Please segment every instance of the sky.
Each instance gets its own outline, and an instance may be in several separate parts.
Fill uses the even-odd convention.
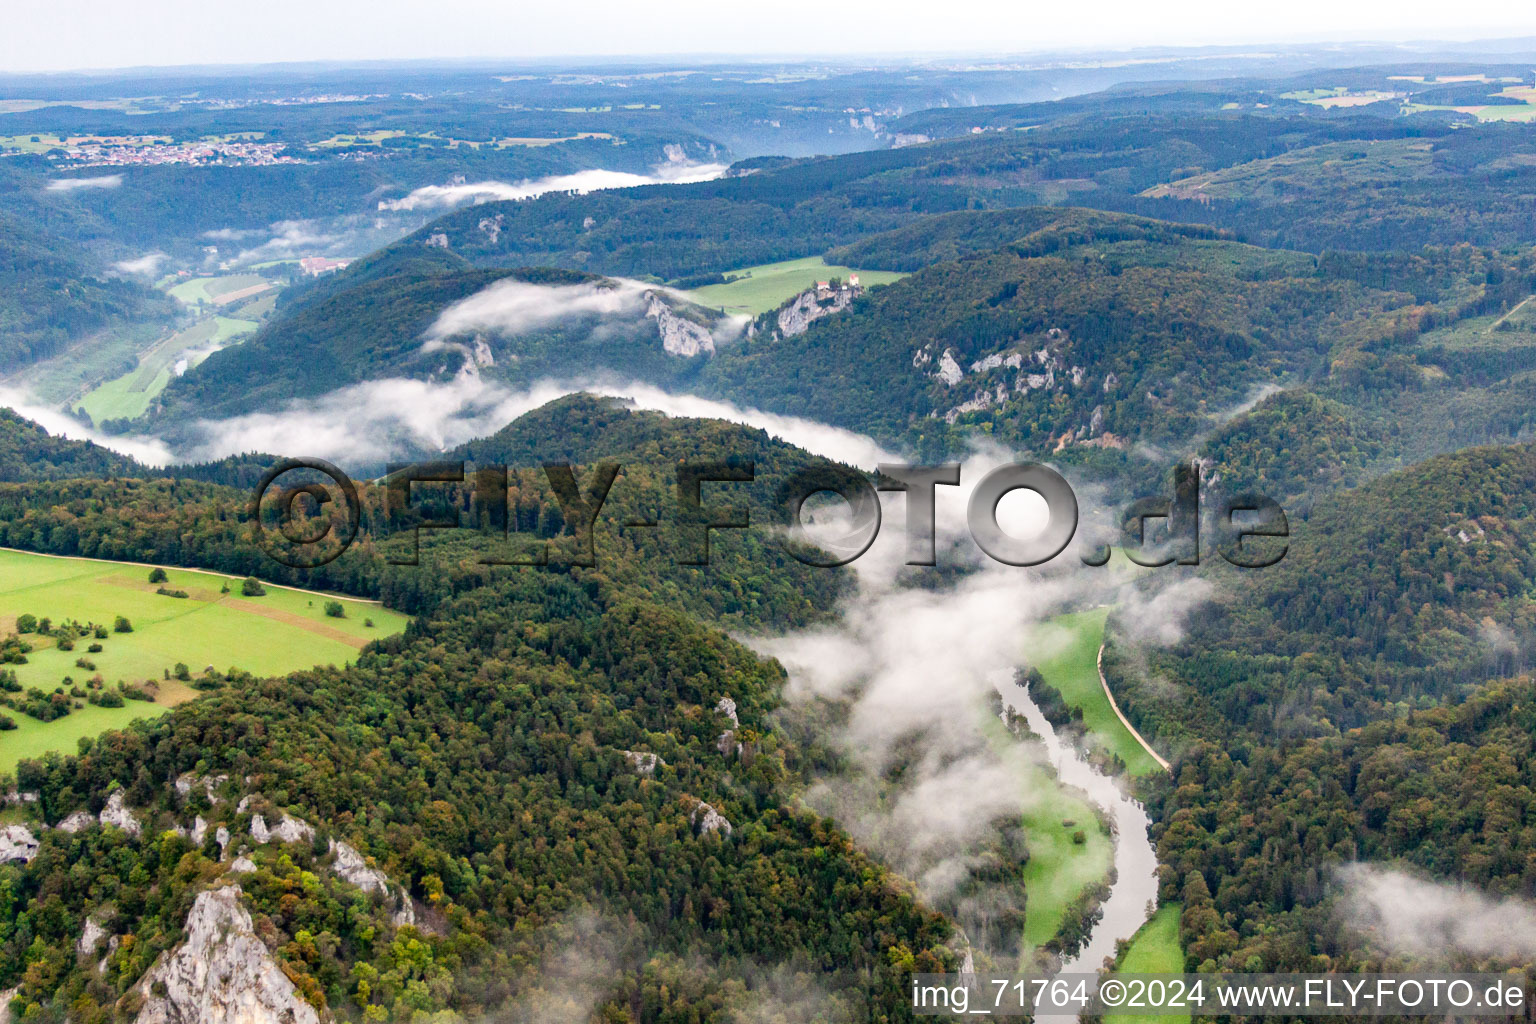
[[[0,8],[0,72],[15,72],[228,63],[702,54],[776,57],[851,54],[1031,53],[1049,50],[1276,42],[1454,40],[1536,35],[1536,4],[1528,0],[1485,0],[1459,4],[1436,0],[1284,0],[1280,2],[1234,2],[1230,0],[1099,0],[1089,3],[1031,0],[775,0],[771,3],[741,3],[728,0],[585,0],[533,4],[523,0],[263,0],[258,3],[212,3],[204,0],[10,0]]]

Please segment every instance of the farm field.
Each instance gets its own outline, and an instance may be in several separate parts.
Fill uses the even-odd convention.
[[[736,276],[738,280],[702,287],[689,293],[690,300],[707,307],[722,308],[728,313],[755,315],[775,309],[785,301],[813,286],[816,281],[837,277],[845,279],[852,273],[858,273],[865,287],[893,282],[906,275],[897,272],[861,270],[842,266],[828,265],[820,256],[743,268],[727,272],[726,277]]]
[[[1041,630],[1045,642],[1060,641],[1062,645],[1057,653],[1038,666],[1045,679],[1060,692],[1067,704],[1082,711],[1084,724],[1094,741],[1122,758],[1132,776],[1154,774],[1163,770],[1119,719],[1104,692],[1097,670],[1097,657],[1103,638],[1108,609],[1100,608],[1058,617]]]
[[[1180,904],[1168,904],[1160,907],[1151,919],[1137,931],[1115,973],[1119,975],[1148,974],[1184,974],[1184,958],[1179,939]],[[1113,1014],[1103,1017],[1106,1024],[1189,1024],[1190,1015],[1159,1015]]]
[[[234,667],[262,675],[280,674],[319,664],[346,664],[367,641],[403,630],[409,617],[365,601],[341,597],[345,618],[324,615],[325,596],[268,585],[264,597],[241,597],[238,578],[169,567],[165,584],[147,583],[151,565],[61,558],[0,549],[0,634],[11,634],[20,614],[112,625],[116,616],[126,616],[134,627],[131,633],[109,632],[99,653],[88,653],[84,638],[69,652],[55,649],[50,638],[28,636],[35,647],[26,664],[8,665],[22,685],[52,692],[67,675],[79,683],[98,672],[108,684],[156,680],[161,688],[155,704],[129,700],[123,708],[84,707],[48,724],[7,709],[19,729],[0,733],[0,771],[12,770],[18,758],[53,749],[72,749],[78,738],[165,710],[170,704],[194,697],[197,691],[163,678],[180,661],[197,674],[210,664],[221,671]],[[156,594],[158,586],[188,592],[186,599]],[[94,671],[76,667],[78,657],[91,661]],[[227,581],[231,593],[220,593]]]
[[[258,274],[233,274],[216,276],[192,278],[170,286],[167,293],[189,305],[206,304],[225,305],[243,298],[256,295],[273,287],[273,282]]]
[[[233,339],[253,331],[259,326],[258,321],[218,316],[200,322],[171,336],[140,356],[139,364],[133,371],[99,385],[80,400],[77,406],[98,423],[110,419],[133,419],[143,414],[151,402],[168,384],[177,363],[185,359],[189,367],[201,361],[215,346],[222,347]]]

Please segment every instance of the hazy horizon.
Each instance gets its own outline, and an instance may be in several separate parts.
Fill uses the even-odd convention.
[[[186,0],[167,0],[129,7],[92,0],[62,0],[48,5],[30,0],[12,12],[0,50],[0,74],[58,73],[262,65],[505,61],[556,62],[615,62],[645,60],[990,59],[1058,54],[1214,47],[1380,44],[1438,46],[1515,40],[1536,35],[1536,11],[1526,4],[1497,0],[1464,13],[1420,0],[1343,6],[1305,0],[1281,8],[1237,9],[1208,0],[1150,7],[1120,0],[1101,3],[1091,19],[1076,9],[1037,9],[979,0],[905,10],[867,0],[851,0],[835,6],[796,0],[775,7],[772,15],[687,0],[670,5],[666,16],[610,0],[597,0],[581,7],[513,8],[483,0],[450,0],[425,13],[411,3],[308,2],[278,0],[260,9],[212,8]]]

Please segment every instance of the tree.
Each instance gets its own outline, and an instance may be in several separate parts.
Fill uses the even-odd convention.
[[[29,613],[19,615],[16,621],[16,629],[18,633],[31,633],[36,631],[38,623],[37,617]]]
[[[324,610],[326,617],[345,618],[345,609],[341,602],[334,600],[329,600],[325,602]]]
[[[241,585],[241,594],[248,597],[263,596],[266,592],[264,587],[259,580],[254,577],[246,577]]]
[[[120,615],[115,617],[113,629],[116,633],[128,633],[133,632],[133,628],[129,619],[124,616]]]
[[[154,584],[165,583],[168,578],[166,573],[163,568],[155,567],[150,573],[148,579],[149,583]]]

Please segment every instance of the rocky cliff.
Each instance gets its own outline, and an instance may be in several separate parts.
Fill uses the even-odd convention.
[[[655,320],[664,350],[671,355],[688,358],[704,354],[712,355],[715,350],[713,337],[708,329],[679,315],[655,293],[646,293],[647,306],[645,316]]]
[[[206,891],[198,896],[184,926],[185,942],[151,966],[137,987],[144,1000],[136,1024],[320,1024],[323,1016],[301,998],[295,986],[254,932],[251,917],[241,903],[242,890],[237,884]]]

